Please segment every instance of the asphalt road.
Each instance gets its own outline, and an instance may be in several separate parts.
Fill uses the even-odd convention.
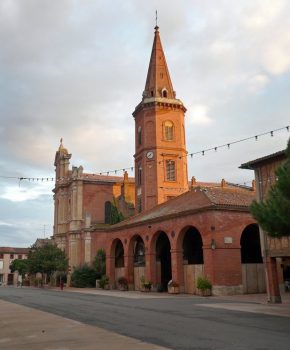
[[[91,325],[100,327],[124,335],[136,338],[140,340],[173,349],[218,350],[290,350],[290,318],[212,308],[199,305],[203,303],[218,303],[216,299],[193,297],[149,298],[132,299],[95,295],[39,289],[21,288],[10,288],[0,288],[0,299],[51,313]],[[220,303],[226,303],[222,299]]]

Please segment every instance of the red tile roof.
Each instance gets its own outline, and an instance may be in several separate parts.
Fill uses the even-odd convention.
[[[7,247],[0,247],[0,253],[17,254],[28,254],[30,250],[29,248],[23,248]]]
[[[203,211],[209,209],[222,209],[227,208],[233,210],[248,210],[249,206],[255,197],[255,192],[248,190],[239,188],[219,187],[195,187],[190,191],[159,205],[145,212],[136,215],[122,222],[110,227],[110,229],[119,228],[129,225],[137,225],[147,221],[162,219],[168,217],[185,215],[192,212]]]

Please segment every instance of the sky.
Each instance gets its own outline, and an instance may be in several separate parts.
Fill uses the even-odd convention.
[[[189,178],[195,176],[198,181],[225,181],[249,185],[254,176],[252,171],[239,169],[240,164],[286,148],[290,133],[284,128],[290,124],[290,0],[181,0],[177,1],[121,0],[0,0],[0,246],[30,246],[36,239],[51,236],[53,231],[53,181],[18,181],[17,177],[54,177],[54,159],[61,137],[65,146],[72,155],[71,165],[83,166],[85,172],[97,173],[132,166],[134,150],[134,120],[131,114],[141,99],[144,88],[154,35],[155,10],[158,10],[158,22],[162,42],[174,89],[187,108],[186,123],[187,151],[192,153],[284,127],[272,137],[268,135],[240,143],[188,159]]]

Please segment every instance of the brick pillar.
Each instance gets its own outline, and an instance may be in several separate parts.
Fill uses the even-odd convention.
[[[267,285],[268,291],[269,302],[272,303],[281,303],[281,297],[279,288],[279,284],[277,268],[276,260],[275,258],[267,257],[266,260],[266,265],[268,281]]]
[[[145,268],[145,278],[147,281],[151,281],[153,286],[156,287],[157,283],[156,264],[156,254],[155,252],[153,253],[146,253],[145,256],[146,263]]]
[[[133,260],[133,256],[131,255],[124,255],[124,276],[127,280],[128,282],[128,286],[129,290],[134,290],[134,271]]]
[[[106,274],[109,278],[109,283],[110,289],[113,289],[115,286],[115,256],[110,256],[107,252],[106,257]]]
[[[212,284],[215,284],[214,264],[214,256],[215,250],[214,250],[209,247],[203,247],[204,266],[204,275],[209,279]]]
[[[183,250],[179,250],[175,249],[176,250],[171,250],[171,256],[172,276],[172,280],[177,282],[179,284],[180,292],[184,292],[184,279],[183,260]]]

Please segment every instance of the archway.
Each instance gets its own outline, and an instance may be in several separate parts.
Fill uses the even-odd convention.
[[[241,249],[241,260],[242,264],[248,264],[252,263],[257,264],[262,263],[261,247],[260,242],[259,228],[257,224],[250,224],[243,230],[240,241]]]
[[[171,247],[169,239],[165,232],[161,232],[158,237],[156,241],[156,252],[157,274],[157,280],[162,290],[167,291],[167,286],[168,282],[172,279],[171,258]]]
[[[114,253],[115,259],[115,283],[117,284],[119,278],[125,276],[124,265],[124,248],[122,243],[120,239],[117,239],[116,243],[115,244],[115,249]]]
[[[196,281],[199,275],[203,275],[204,264],[203,251],[203,244],[202,237],[198,229],[192,226],[185,227],[181,235],[182,242],[180,242],[183,252],[183,261],[184,283],[184,289],[186,293],[192,294],[196,294]]]
[[[189,227],[184,234],[183,243],[182,248],[183,246],[183,259],[184,263],[186,263],[190,265],[199,264],[203,264],[203,244],[201,236],[198,230],[194,227]]]
[[[243,231],[240,238],[241,252],[242,275],[243,289],[244,293],[261,293],[265,292],[266,288],[265,279],[265,274],[261,252],[259,229],[258,224],[249,224]]]

